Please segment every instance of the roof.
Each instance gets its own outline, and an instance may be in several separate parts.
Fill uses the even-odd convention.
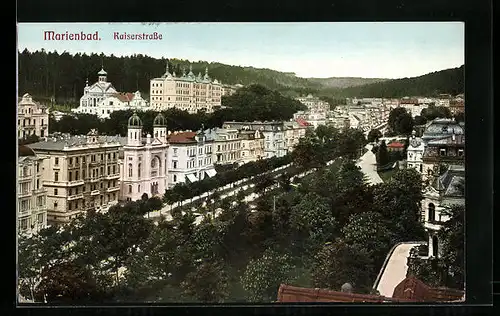
[[[279,287],[277,302],[287,302],[356,302],[360,303],[365,302],[448,302],[452,301],[463,300],[464,296],[464,291],[446,288],[434,288],[427,286],[425,283],[411,276],[406,278],[397,285],[395,289],[392,297],[388,297],[372,294],[364,294],[350,293],[325,289],[297,287],[283,284]]]
[[[400,102],[400,104],[418,104],[418,100],[416,99],[401,99]]]
[[[404,148],[405,146],[405,144],[398,142],[392,142],[388,144],[387,147],[396,148]]]
[[[454,146],[452,145],[458,146],[465,145],[465,135],[461,134],[460,134],[453,136],[454,135],[442,137],[435,139],[429,141],[428,144],[430,146],[434,145],[435,146],[441,145]]]
[[[193,138],[195,137],[197,133],[195,132],[181,132],[179,133],[173,133],[168,136],[168,139],[169,143],[173,144],[178,143],[193,143],[197,141]]]
[[[35,152],[29,147],[28,147],[24,145],[19,145],[18,148],[18,156],[21,157],[32,156],[36,156]]]
[[[434,181],[433,185],[437,190],[442,191],[444,196],[463,196],[463,192],[461,191],[460,187],[465,181],[465,168],[462,166],[458,166],[450,165],[445,173],[438,178]]]
[[[311,126],[312,124],[308,122],[301,118],[299,118],[295,120],[300,126],[305,126],[303,127]]]
[[[125,102],[130,102],[134,98],[134,94],[132,93],[126,92],[128,93],[119,93],[115,94],[115,97],[119,99],[120,101]]]
[[[48,137],[46,141],[42,141],[26,145],[34,151],[39,150],[62,150],[66,147],[79,146],[87,144],[87,135],[65,135],[61,136],[53,137]],[[97,142],[101,144],[107,143],[119,146],[120,140],[119,136],[102,136],[97,136]]]
[[[458,135],[459,134],[464,134],[464,127],[459,123],[458,123],[453,119],[449,119],[437,118],[427,124],[422,136],[422,138],[433,138],[437,136],[445,136],[454,134]]]

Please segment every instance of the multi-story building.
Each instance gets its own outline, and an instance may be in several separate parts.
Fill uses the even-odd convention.
[[[166,121],[162,114],[158,114],[154,120],[153,125],[153,136],[147,134],[146,138],[142,137],[142,122],[135,112],[129,119],[127,137],[121,138],[123,147],[123,160],[120,161],[120,175],[121,199],[131,201],[139,200],[145,192],[149,197],[163,195],[168,185],[168,153],[167,130]]]
[[[409,142],[407,149],[407,168],[413,168],[419,172],[419,173],[423,173],[423,163],[422,159],[425,149],[425,145],[423,141],[418,137],[416,137],[416,131],[412,131],[412,136]]]
[[[427,142],[422,159],[423,169],[423,179],[431,181],[441,174],[443,170],[440,169],[444,166],[457,165],[464,165],[464,154],[465,136],[462,134],[457,135],[453,134],[450,136],[432,140]]]
[[[259,130],[263,134],[265,139],[264,152],[265,158],[278,157],[282,157],[286,155],[287,151],[285,143],[284,130],[283,122],[257,122],[240,122],[230,121],[223,124],[222,128],[242,130]]]
[[[20,146],[18,154],[18,187],[17,192],[18,206],[17,210],[18,228],[19,233],[30,235],[39,231],[47,226],[47,212],[46,197],[47,193],[43,185],[43,159],[39,157],[29,148],[25,146]]]
[[[306,132],[307,128],[311,127],[311,124],[306,121],[299,119],[292,121],[288,122],[284,122],[284,129],[285,145],[288,153],[294,150],[295,147],[299,142],[301,138],[305,137]]]
[[[442,255],[440,242],[438,237],[438,233],[442,226],[449,218],[445,211],[450,207],[454,205],[465,205],[464,193],[465,177],[465,170],[464,165],[450,165],[446,171],[442,175],[435,177],[433,181],[424,189],[423,196],[421,214],[424,227],[428,235],[428,257],[438,257]]]
[[[264,158],[264,146],[265,138],[263,134],[258,130],[242,130],[238,133],[241,140],[241,162],[242,164],[258,160]]]
[[[115,111],[132,109],[137,110],[148,110],[149,106],[148,102],[142,98],[139,90],[134,93],[119,93],[110,82],[107,81],[107,73],[102,69],[98,73],[98,81],[90,86],[89,87],[87,79],[84,90],[84,94],[80,99],[80,106],[72,110],[73,113],[79,113],[96,115],[102,119],[109,118],[111,113]]]
[[[410,113],[413,117],[420,116],[422,110],[426,108],[428,108],[429,104],[427,103],[420,103],[419,104],[418,99],[401,99],[400,102],[399,106],[405,108],[409,114]]]
[[[119,183],[120,173],[118,162],[118,156],[121,145],[118,137],[99,136],[96,130],[92,130],[87,135],[77,136],[64,135],[57,137],[49,138],[44,141],[28,145],[37,155],[44,158],[43,185],[47,190],[47,223],[52,224],[58,224],[67,222],[78,215],[92,209],[104,210],[117,203],[120,189]]]
[[[174,132],[168,135],[167,139],[169,144],[168,153],[169,163],[167,167],[168,171],[168,187],[169,189],[179,183],[194,182],[201,180],[207,177],[212,177],[216,175],[213,163],[213,152],[214,140],[210,134],[206,135],[201,131],[197,132]]]
[[[49,116],[47,107],[34,102],[31,96],[27,92],[18,102],[18,129],[18,138],[23,139],[31,135],[35,135],[42,138],[47,136],[48,134]]]
[[[241,140],[239,137],[239,133],[237,129],[221,128],[215,128],[213,129],[209,129],[205,131],[205,135],[214,140],[213,151],[213,158],[212,160],[214,164],[222,164],[220,165],[229,164],[240,163],[241,155]]]
[[[464,105],[464,101],[459,99],[455,99],[450,101],[449,108],[452,115],[454,115],[460,113],[464,113],[465,109]]]
[[[455,121],[454,119],[449,119],[437,118],[432,121],[427,123],[424,130],[421,139],[426,143],[432,140],[450,136],[453,134],[458,135],[464,134],[464,123]]]
[[[165,74],[159,78],[155,78],[150,81],[150,104],[154,110],[161,111],[171,108],[176,108],[187,111],[190,113],[196,113],[202,109],[208,113],[212,113],[215,107],[221,107],[222,86],[216,79],[212,81],[208,74],[208,67],[203,78],[200,72],[197,77],[193,72],[191,67],[187,76],[184,71],[181,77],[177,77],[175,73],[171,74],[168,70],[168,65],[167,65]]]
[[[308,110],[309,111],[300,111],[296,112],[293,116],[295,120],[299,119],[304,120],[311,124],[314,128],[314,129],[318,127],[320,125],[326,125],[327,119],[327,112],[312,111]]]
[[[307,106],[308,110],[313,111],[321,112],[325,112],[330,110],[330,106],[329,103],[322,100],[309,94],[305,97],[299,97],[295,99]]]
[[[221,85],[222,96],[228,96],[232,95],[237,92],[236,91],[238,87],[225,84],[223,84],[220,82],[219,82]]]

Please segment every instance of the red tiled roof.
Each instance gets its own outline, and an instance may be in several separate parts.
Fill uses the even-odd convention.
[[[278,294],[278,302],[357,302],[441,302],[462,301],[464,297],[464,292],[459,290],[444,288],[432,288],[414,277],[408,277],[397,285],[392,297],[386,297],[379,295],[349,293],[316,288],[305,288],[286,285],[282,284],[279,289]]]
[[[388,144],[387,147],[394,148],[404,148],[405,146],[405,145],[399,142],[392,142]]]
[[[175,134],[170,134],[168,137],[168,141],[171,143],[190,143],[195,142],[195,139],[194,138],[196,134],[196,132],[183,132]]]
[[[312,124],[301,118],[297,118],[299,119],[296,119],[296,121],[299,125],[304,126],[311,126]]]
[[[121,101],[124,102],[129,102],[133,99],[134,95],[133,93],[118,93],[114,95]]]
[[[400,102],[400,104],[418,104],[418,100],[414,99],[401,99]]]

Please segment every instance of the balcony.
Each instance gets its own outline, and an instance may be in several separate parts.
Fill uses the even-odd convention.
[[[69,181],[67,184],[67,186],[71,187],[76,186],[82,185],[84,184],[84,180],[82,179],[80,180]]]
[[[90,194],[91,194],[91,196],[99,195],[100,194],[100,190],[92,190]]]
[[[33,180],[32,179],[32,175],[30,174],[21,174],[23,175],[19,175],[18,180],[19,182],[24,181],[22,182],[27,181]]]
[[[58,170],[60,169],[60,165],[58,164],[54,164],[52,168]]]
[[[22,126],[24,127],[22,128],[27,129],[33,129],[35,128],[35,124],[27,124]]]
[[[91,166],[97,166],[101,164],[100,162],[96,160],[97,161],[90,161],[89,164]]]
[[[102,180],[102,176],[97,177],[91,178],[88,180],[92,183],[97,182],[101,180]]]
[[[48,128],[48,124],[44,123],[45,124],[41,124],[40,127],[43,129],[47,129]]]
[[[118,173],[114,174],[109,174],[104,177],[107,180],[118,179],[120,176],[120,174]]]
[[[27,190],[26,191],[22,191],[18,192],[18,198],[28,197],[32,195],[32,192]]]
[[[119,190],[121,188],[118,186],[116,187],[110,187],[106,189],[106,192],[114,192]]]
[[[440,230],[442,226],[441,222],[435,221],[425,221],[424,224],[424,228],[430,230],[436,231]]]
[[[78,199],[82,199],[84,197],[83,194],[84,193],[79,193],[81,194],[77,194],[69,196],[68,196],[67,200],[69,201]]]

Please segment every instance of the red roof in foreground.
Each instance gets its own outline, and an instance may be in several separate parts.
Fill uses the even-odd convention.
[[[190,143],[195,142],[195,139],[194,138],[196,134],[196,132],[179,132],[181,133],[171,134],[168,137],[168,141],[171,143]]]
[[[392,297],[386,297],[379,295],[349,293],[325,289],[296,287],[282,284],[279,289],[278,294],[278,302],[359,302],[374,302],[378,303],[387,302],[441,302],[462,301],[464,297],[464,292],[459,290],[444,288],[433,288],[428,286],[414,277],[408,277],[396,286]]]
[[[396,148],[403,148],[406,146],[402,143],[398,142],[393,142],[389,144],[388,143],[387,147]]]

